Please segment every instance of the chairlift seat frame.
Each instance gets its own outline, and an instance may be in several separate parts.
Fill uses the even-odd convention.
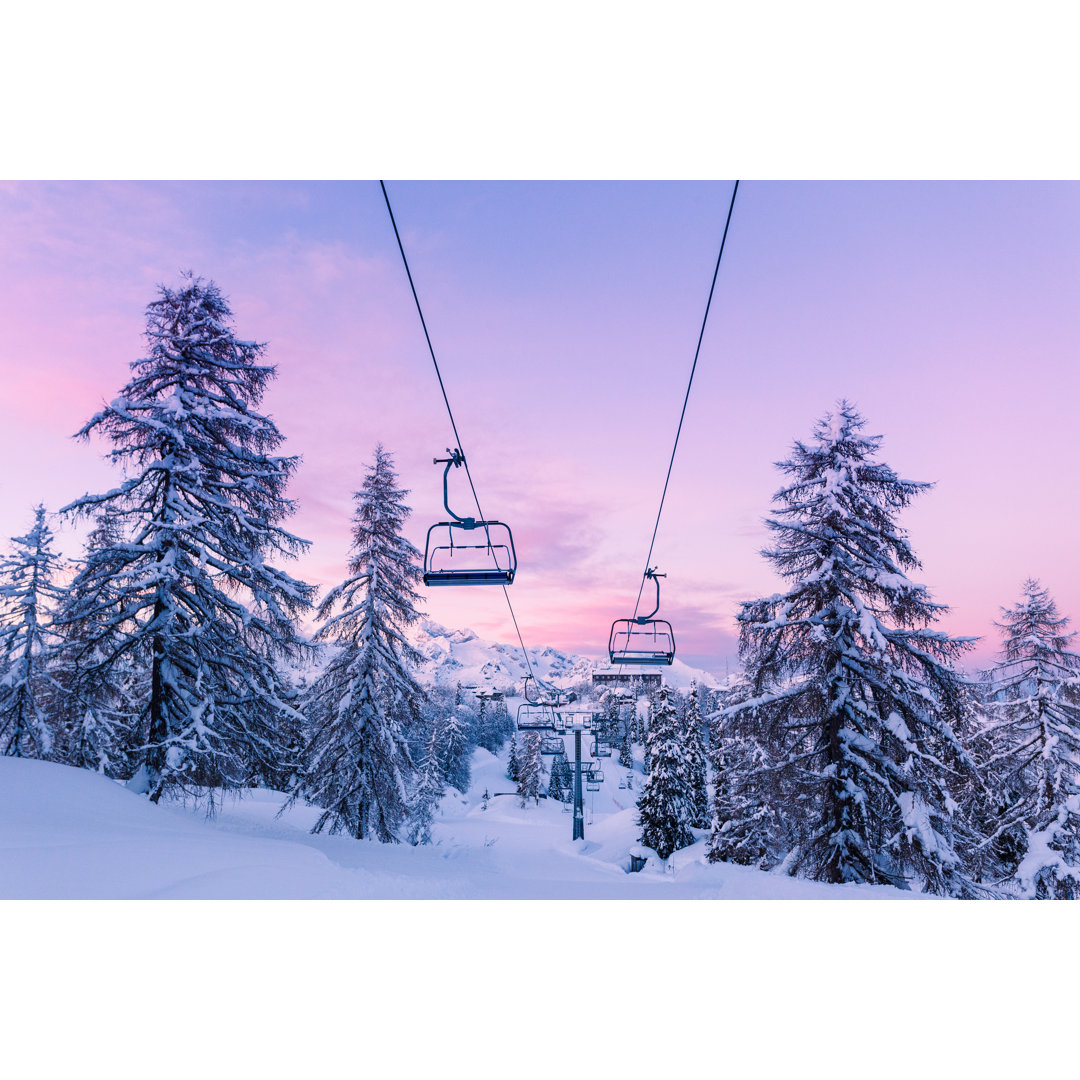
[[[508,525],[498,520],[483,520],[457,515],[448,505],[448,477],[450,469],[467,465],[460,448],[448,449],[449,458],[433,459],[435,464],[445,464],[443,480],[444,507],[450,519],[430,526],[426,535],[423,568],[423,582],[427,587],[451,586],[508,585],[513,583],[517,567],[517,560],[512,533]],[[487,551],[487,560],[470,560],[481,565],[455,567],[444,565],[458,551],[466,552]],[[487,542],[454,544],[455,528],[467,534],[481,531]]]
[[[452,521],[437,522],[428,529],[425,545],[423,581],[426,586],[503,585],[512,584],[516,575],[517,562],[512,533],[505,523],[493,519],[471,523]],[[445,551],[452,559],[457,552],[471,552],[486,551],[490,553],[489,559],[494,565],[467,565],[463,567],[449,567],[442,564],[446,561]],[[454,544],[454,528],[470,532],[482,530],[488,542],[477,544]],[[433,543],[433,536],[440,530],[446,530],[446,543]],[[493,543],[492,531],[505,533],[501,543]],[[476,563],[479,559],[466,560]],[[505,569],[499,562],[506,562]]]
[[[540,731],[557,732],[558,730],[554,713],[549,705],[530,702],[524,702],[517,707],[516,726],[518,731]]]
[[[676,650],[673,629],[667,619],[617,619],[612,625],[609,637],[609,659],[612,664],[632,664],[658,666],[670,666],[673,662]],[[642,639],[650,641],[651,647],[647,646]]]
[[[669,621],[655,618],[660,606],[660,592],[659,579],[667,575],[657,573],[655,568],[647,568],[644,576],[645,580],[653,580],[656,590],[654,609],[647,615],[637,616],[627,619],[614,620],[610,631],[608,651],[611,664],[628,664],[658,666],[670,666],[673,662],[676,651],[674,633]]]
[[[544,737],[541,742],[540,753],[545,756],[556,756],[560,754],[565,754],[565,747],[561,735],[550,735]]]

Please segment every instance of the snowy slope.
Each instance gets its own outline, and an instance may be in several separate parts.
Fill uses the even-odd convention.
[[[518,645],[486,641],[470,629],[450,630],[431,620],[422,620],[411,639],[428,662],[420,677],[437,685],[452,686],[459,682],[484,688],[509,691],[518,686],[528,671]],[[599,661],[546,646],[529,650],[529,658],[537,678],[563,687],[591,678],[593,670],[607,669],[607,665]],[[693,680],[711,686],[717,682],[709,673],[691,668],[676,659],[673,665],[662,672],[665,683],[681,689],[688,688]],[[627,666],[626,673],[634,674],[647,669]]]
[[[522,809],[516,796],[495,794],[510,790],[504,762],[479,749],[473,759],[474,784],[467,795],[449,794],[433,829],[434,844],[419,848],[308,834],[317,812],[301,806],[276,819],[283,798],[277,793],[255,790],[242,799],[227,798],[218,815],[209,821],[202,807],[174,803],[156,806],[97,774],[33,760],[0,758],[0,898],[140,898],[207,899],[308,898],[690,899],[731,898],[898,899],[912,895],[881,887],[820,885],[740,867],[705,863],[702,841],[637,874],[626,873],[629,851],[637,836],[632,792],[617,787],[626,772],[605,762],[604,791],[589,798],[585,841],[570,841],[570,815],[549,799]],[[492,795],[483,809],[482,792]]]

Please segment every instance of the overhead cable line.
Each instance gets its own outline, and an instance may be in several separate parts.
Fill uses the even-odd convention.
[[[652,534],[644,571],[634,610],[634,619],[637,616],[645,583],[648,579],[655,542],[662,513],[689,398],[717,280],[739,184],[736,179],[733,189],[718,255],[716,262],[687,387],[658,511]]]
[[[462,460],[480,521],[485,520],[455,420],[433,346],[392,208],[385,183],[380,179],[380,185],[422,327],[444,402],[450,421],[458,449],[461,453]],[[528,653],[512,605],[507,587],[503,585],[502,590],[507,603],[529,675],[534,675]]]

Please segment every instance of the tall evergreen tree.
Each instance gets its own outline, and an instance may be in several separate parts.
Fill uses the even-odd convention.
[[[766,747],[775,766],[776,806],[789,825],[799,818],[810,823],[792,850],[791,869],[821,881],[903,883],[910,879],[937,893],[960,891],[950,783],[971,764],[953,729],[970,707],[969,685],[950,664],[971,644],[931,627],[946,609],[906,575],[920,566],[895,515],[931,485],[901,479],[889,466],[874,460],[882,437],[860,435],[865,420],[845,401],[818,423],[810,443],[795,442],[791,457],[778,465],[790,482],[773,497],[777,508],[767,523],[776,540],[763,554],[791,585],[786,593],[744,603],[740,613],[740,651],[753,695],[728,711],[733,737],[743,732]]]
[[[648,737],[647,754],[650,767],[643,791],[637,803],[642,844],[656,851],[660,858],[666,859],[675,851],[695,842],[690,827],[692,816],[691,779],[681,727],[667,687],[663,685],[657,697]]]
[[[542,759],[540,734],[534,731],[528,731],[522,741],[522,748],[518,764],[517,792],[520,797],[520,804],[523,809],[530,798],[539,801],[541,788]]]
[[[1068,631],[1069,618],[1060,614],[1047,590],[1031,578],[1024,582],[1022,599],[1007,610],[998,626],[1003,635],[1003,649],[991,676],[991,699],[988,704],[989,721],[976,738],[976,750],[982,761],[989,810],[985,843],[997,854],[1000,877],[1013,877],[1023,895],[1041,898],[1080,898],[1080,703],[1071,691],[1080,684],[1080,655],[1070,648],[1076,631]]]
[[[443,776],[444,768],[444,748],[441,744],[444,731],[442,725],[432,724],[430,730],[429,738],[419,765],[417,786],[412,799],[410,842],[414,845],[431,843],[431,825],[445,791]]]
[[[562,785],[562,771],[560,765],[560,759],[558,755],[553,759],[550,771],[550,776],[547,794],[549,798],[562,802],[565,798],[565,792]]]
[[[639,728],[640,736],[643,747],[643,770],[647,775],[651,772],[650,749],[650,739],[655,722],[657,702],[655,693],[650,693],[648,698],[647,709],[643,717],[639,712]]]
[[[689,824],[695,828],[708,828],[710,823],[708,791],[708,768],[707,759],[701,736],[702,726],[698,689],[695,682],[687,696],[682,720],[686,761],[688,770],[688,794],[690,806]]]
[[[777,861],[777,856],[792,840],[775,810],[776,792],[774,764],[750,719],[737,711],[730,713],[722,710],[711,718],[710,754],[715,779],[707,857],[711,861],[725,861],[762,869],[771,868]],[[744,686],[741,698],[733,687],[723,697],[728,708],[751,696]]]
[[[111,620],[122,586],[110,577],[94,572],[101,553],[125,541],[118,521],[107,512],[98,515],[73,581],[64,592],[54,622],[61,639],[51,663],[60,690],[57,713],[61,735],[58,757],[68,765],[97,771],[115,779],[127,779],[137,766],[139,748],[146,745],[146,731],[140,729],[140,704],[147,695],[150,674],[139,669],[131,652],[125,650],[131,627]],[[89,595],[94,586],[98,593]]]
[[[519,747],[515,736],[511,737],[507,763],[506,775],[509,780],[516,783],[518,779],[519,769]]]
[[[623,767],[629,769],[633,769],[633,761],[631,744],[629,734],[629,723],[627,723],[622,730],[618,759],[618,763]]]
[[[504,699],[481,695],[476,713],[476,743],[493,754],[498,754],[515,729],[514,721],[509,715]]]
[[[283,751],[270,719],[289,704],[283,700],[277,662],[299,656],[305,648],[293,620],[309,607],[314,589],[268,564],[268,556],[294,556],[309,545],[279,526],[294,508],[284,491],[299,459],[272,455],[284,439],[271,420],[255,411],[275,370],[260,362],[266,346],[235,337],[230,309],[217,286],[189,274],[178,289],[160,288],[158,298],[147,307],[147,356],[130,364],[134,375],[117,398],[82,427],[79,437],[100,433],[114,444],[109,456],[127,476],[119,487],[103,494],[85,496],[64,509],[69,513],[110,516],[126,538],[94,552],[66,616],[89,631],[82,648],[105,653],[97,663],[110,665],[125,657],[145,675],[140,722],[147,738],[139,753],[139,774],[132,783],[156,802],[167,788],[186,784],[236,786],[244,782],[253,762],[274,762]]]
[[[441,739],[440,758],[443,779],[445,783],[463,793],[468,791],[471,781],[471,770],[470,757],[474,746],[469,736],[469,731],[458,713],[452,712],[442,721],[440,735]]]
[[[407,795],[415,769],[407,747],[407,726],[420,724],[424,694],[413,672],[424,658],[406,639],[405,629],[418,620],[416,584],[420,581],[419,553],[401,532],[410,511],[403,501],[408,492],[399,488],[391,456],[379,445],[356,500],[349,577],[326,596],[319,608],[318,640],[335,643],[339,650],[314,685],[306,703],[313,736],[303,755],[300,782],[296,792],[324,810],[312,831],[346,832],[360,839],[372,836],[381,842],[394,842],[408,809]]]
[[[0,756],[49,758],[54,747],[57,688],[48,670],[48,660],[56,641],[51,614],[63,597],[62,587],[54,581],[63,566],[62,558],[52,551],[53,535],[46,521],[44,506],[36,507],[33,524],[28,534],[11,538],[11,555],[0,561]]]

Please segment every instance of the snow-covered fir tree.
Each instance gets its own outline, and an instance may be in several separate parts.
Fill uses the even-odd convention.
[[[432,724],[424,753],[419,763],[417,784],[413,795],[411,809],[410,842],[414,845],[431,843],[431,825],[445,791],[443,776],[443,747],[440,742],[443,731],[441,725]]]
[[[766,521],[776,540],[763,554],[791,585],[786,593],[744,603],[740,612],[740,653],[753,694],[727,711],[732,738],[746,737],[767,748],[773,768],[774,805],[796,837],[787,865],[794,871],[822,881],[912,883],[940,894],[963,889],[954,840],[956,804],[949,787],[971,764],[954,731],[970,706],[969,685],[951,664],[970,645],[931,626],[946,609],[906,575],[920,565],[895,515],[931,485],[901,479],[889,466],[875,460],[882,437],[861,435],[864,419],[843,401],[817,424],[812,441],[795,443],[791,456],[777,466],[790,480],[774,497],[775,514]]]
[[[102,623],[109,621],[121,585],[93,571],[97,553],[123,541],[119,523],[107,512],[99,515],[86,543],[86,551],[75,576],[59,603],[54,623],[60,639],[50,664],[60,689],[56,706],[60,734],[59,759],[70,765],[99,772],[114,779],[127,779],[136,766],[138,748],[146,744],[145,731],[140,731],[140,706],[149,674],[138,669],[131,654],[125,651],[127,626],[115,623],[111,633],[102,633]],[[94,582],[99,594],[90,598],[90,581]]]
[[[511,781],[516,783],[518,779],[519,767],[519,749],[516,735],[511,737],[508,755],[506,772],[507,778]]]
[[[424,693],[414,673],[423,658],[404,636],[407,628],[418,620],[416,585],[422,577],[417,550],[401,533],[410,511],[404,501],[408,492],[399,488],[391,456],[380,444],[355,501],[352,556],[348,578],[329,592],[319,607],[317,639],[337,645],[337,652],[313,686],[305,704],[313,737],[304,752],[298,788],[295,793],[324,809],[312,831],[345,832],[360,839],[372,837],[382,842],[394,842],[408,809],[408,791],[413,782],[414,767],[407,745],[407,727],[421,724]]]
[[[440,759],[442,776],[445,783],[463,793],[468,791],[471,781],[471,767],[470,758],[474,745],[470,738],[469,729],[457,712],[450,712],[440,724]]]
[[[695,682],[687,696],[682,721],[689,787],[690,813],[689,824],[696,828],[708,828],[710,823],[708,785],[708,768],[707,759],[701,736],[702,728],[698,688]]]
[[[498,698],[493,702],[492,709],[491,725],[494,738],[497,742],[495,753],[499,752],[505,744],[507,739],[511,737],[516,729],[515,721],[509,712],[504,699]]]
[[[667,859],[674,851],[690,845],[694,840],[690,827],[693,811],[691,802],[690,773],[682,729],[667,686],[662,686],[657,696],[647,744],[647,757],[650,767],[643,791],[637,803],[642,844],[656,851],[660,858]]]
[[[520,797],[520,804],[523,809],[530,798],[539,802],[541,787],[542,761],[540,734],[534,731],[528,731],[523,738],[518,764],[517,792]]]
[[[710,755],[715,779],[707,854],[709,861],[724,861],[769,870],[792,842],[774,808],[776,772],[757,730],[746,716],[725,710],[740,701],[740,695],[730,691],[724,695],[725,708],[711,718]],[[743,701],[751,696],[744,686]]]
[[[549,798],[560,802],[564,801],[566,793],[562,784],[562,772],[558,756],[552,761],[547,792]]]
[[[626,724],[623,728],[620,742],[618,760],[619,765],[628,769],[633,769],[633,764],[632,749],[629,734],[629,724]]]
[[[639,729],[641,741],[643,748],[643,770],[647,775],[651,770],[649,755],[650,735],[655,722],[656,706],[656,693],[650,693],[647,702],[647,707],[644,714],[639,713]]]
[[[269,557],[293,557],[308,545],[279,525],[295,508],[284,492],[299,459],[272,455],[284,439],[272,421],[255,410],[276,371],[261,362],[266,346],[235,337],[232,314],[218,286],[188,274],[178,289],[163,287],[147,309],[147,355],[131,364],[132,378],[116,399],[83,426],[78,436],[102,435],[113,443],[109,456],[126,474],[121,486],[99,495],[86,495],[64,509],[79,515],[109,515],[123,539],[98,549],[86,564],[67,616],[88,631],[82,648],[100,652],[99,666],[127,661],[143,675],[139,723],[145,734],[132,784],[156,802],[167,788],[188,785],[236,786],[244,782],[255,762],[274,762],[284,753],[272,719],[286,707],[277,665],[305,651],[293,620],[309,607],[314,589],[269,564]]]
[[[479,700],[476,716],[476,743],[493,754],[498,754],[514,730],[514,723],[508,712],[504,701],[497,697],[481,696]]]
[[[35,510],[33,523],[28,534],[11,538],[11,555],[0,560],[0,755],[20,757],[45,758],[52,755],[56,733],[57,685],[49,673],[48,662],[57,641],[51,623],[54,609],[62,601],[63,589],[55,580],[63,567],[63,559],[53,551],[53,534],[47,522],[45,508],[39,505]]]
[[[1069,619],[1058,612],[1055,602],[1037,580],[1029,579],[1023,583],[1021,601],[1003,611],[1003,620],[996,624],[1003,634],[1003,646],[998,662],[990,673],[989,717],[974,743],[987,795],[984,848],[998,856],[991,875],[998,880],[1013,878],[1022,896],[1080,899],[1080,702],[1074,692],[1080,684],[1080,656],[1070,647],[1077,632],[1068,630]]]

